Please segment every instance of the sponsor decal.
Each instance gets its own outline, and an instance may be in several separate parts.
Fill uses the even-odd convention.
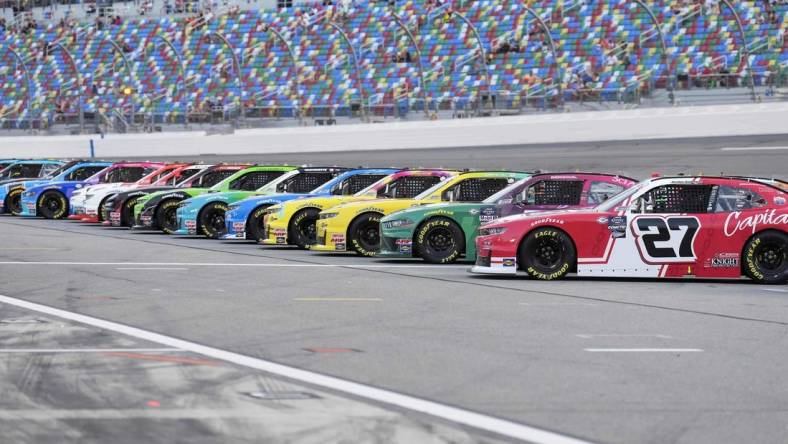
[[[781,196],[778,196],[773,199],[775,205],[785,205],[786,201],[786,199],[785,198]]]
[[[340,251],[345,251],[346,249],[346,245],[343,241],[343,243],[336,243],[335,246],[335,250]]]
[[[343,251],[346,250],[345,235],[336,233],[331,235],[331,242],[335,244],[335,249],[339,251]]]
[[[497,218],[497,209],[494,207],[485,207],[480,210],[479,219],[482,224],[493,221]]]
[[[194,220],[186,220],[184,224],[186,227],[189,234],[196,234],[197,230],[196,231],[197,222]]]
[[[36,206],[35,203],[30,202],[26,202],[25,204],[28,210],[32,212],[33,212],[36,210]]]
[[[615,176],[611,178],[611,182],[619,184],[628,185],[632,184],[634,182],[630,180],[616,176]]]
[[[566,222],[565,221],[558,219],[551,218],[547,217],[549,218],[544,218],[536,220],[532,222],[531,221],[530,227],[533,227],[538,225],[551,223],[552,224],[557,224],[562,225]]]
[[[454,212],[452,211],[442,209],[440,209],[431,211],[425,213],[425,216],[440,215],[454,216]]]
[[[599,217],[597,220],[598,223],[603,224],[607,224],[608,222],[608,218],[606,217]]]
[[[384,212],[386,211],[381,208],[375,207],[364,207],[356,212],[356,214],[358,214],[366,212],[371,212],[386,213]]]
[[[144,226],[151,226],[152,224],[152,216],[148,215],[144,215],[140,217],[141,221]]]
[[[609,218],[608,219],[608,228],[613,238],[626,238],[627,216],[614,216]]]
[[[398,247],[399,252],[402,253],[408,253],[408,254],[412,252],[412,239],[397,239],[395,243]]]
[[[731,237],[740,232],[747,232],[754,234],[757,230],[758,226],[763,225],[767,225],[788,224],[788,213],[776,215],[776,209],[771,209],[758,214],[754,214],[744,217],[741,216],[741,212],[732,212],[726,218],[723,228],[724,233],[727,237]]]
[[[556,180],[567,179],[577,179],[577,176],[571,175],[552,175],[548,178]]]
[[[97,210],[95,209],[88,209],[84,212],[88,215],[97,215]]]
[[[181,198],[184,196],[180,193],[169,193],[171,194],[162,195],[160,199],[162,200],[170,198]]]
[[[233,230],[237,232],[241,232],[245,231],[246,225],[244,222],[233,222],[232,225]]]
[[[740,257],[739,253],[719,253],[711,258],[707,258],[704,262],[704,268],[735,268],[739,267],[739,263]]]
[[[632,219],[632,231],[636,239],[637,246],[642,258],[648,263],[670,263],[693,262],[697,258],[694,248],[694,242],[697,234],[702,227],[697,217],[685,216],[662,217],[656,216],[642,216]]]
[[[275,240],[276,242],[276,244],[280,244],[281,245],[286,244],[286,237],[282,236],[276,236]]]
[[[502,266],[505,267],[515,267],[516,265],[516,258],[503,258],[502,261]]]

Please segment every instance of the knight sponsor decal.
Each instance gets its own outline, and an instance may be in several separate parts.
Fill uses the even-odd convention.
[[[714,256],[710,258],[707,258],[704,262],[704,268],[735,268],[739,267],[740,259],[739,253],[719,253]]]
[[[757,230],[759,226],[768,225],[775,225],[784,224],[788,225],[788,213],[780,214],[776,214],[776,209],[772,209],[756,214],[752,214],[743,217],[741,212],[732,212],[726,218],[723,228],[724,233],[727,237],[731,237],[740,232],[748,232],[753,235]]]
[[[551,218],[542,218],[531,222],[530,227],[532,227],[543,224],[557,224],[562,225],[566,222],[563,220]]]

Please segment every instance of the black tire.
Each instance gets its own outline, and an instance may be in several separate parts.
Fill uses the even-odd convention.
[[[304,250],[309,245],[315,244],[317,239],[316,232],[316,223],[319,217],[320,210],[313,208],[307,208],[299,211],[291,218],[288,229],[288,243],[293,244]]]
[[[108,195],[110,196],[105,197],[100,203],[97,210],[97,221],[100,223],[104,221],[104,208],[109,199],[112,195]]]
[[[9,214],[16,216],[20,215],[22,210],[21,203],[21,197],[23,192],[23,188],[15,188],[10,190],[6,197],[4,205],[4,211]]]
[[[558,229],[550,227],[543,227],[529,233],[520,245],[519,254],[520,268],[533,278],[541,280],[554,280],[564,278],[576,265],[576,250],[572,241],[566,233]]]
[[[128,199],[124,202],[122,207],[121,212],[120,226],[129,228],[133,225],[134,213],[134,208],[139,201],[139,197],[133,197]]]
[[[427,220],[416,230],[414,242],[414,251],[427,262],[435,264],[446,264],[456,262],[465,251],[465,237],[463,232],[459,225],[451,219],[441,217]]]
[[[745,275],[757,283],[771,285],[788,283],[788,234],[770,229],[752,236],[745,246],[742,254],[743,260],[742,266]]]
[[[39,197],[37,205],[37,214],[47,219],[62,219],[67,217],[69,213],[69,203],[65,196],[59,191],[50,190],[45,192]]]
[[[246,224],[246,240],[253,240],[258,243],[262,241],[266,236],[263,217],[265,211],[270,205],[264,205],[255,209],[251,212]]]
[[[170,199],[161,202],[155,212],[155,219],[159,229],[166,234],[173,234],[178,229],[177,216],[177,209],[181,202],[179,199]]]
[[[225,216],[229,206],[223,202],[212,202],[208,204],[200,211],[198,219],[198,229],[207,237],[211,239],[217,239],[226,233]]]
[[[351,223],[348,230],[347,236],[350,248],[358,254],[362,256],[371,257],[377,255],[380,248],[380,234],[379,226],[382,215],[378,213],[365,213],[355,218]]]

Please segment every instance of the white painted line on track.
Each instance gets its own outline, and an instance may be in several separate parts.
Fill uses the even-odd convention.
[[[575,336],[580,338],[587,339],[595,338],[600,337],[652,337],[664,339],[673,339],[671,336],[662,334],[576,334]]]
[[[598,305],[593,303],[571,302],[567,302],[561,303],[563,302],[543,303],[528,303],[522,302],[517,305],[528,306],[591,306]]]
[[[166,352],[182,352],[183,350],[175,348],[99,348],[77,349],[4,349],[0,348],[0,354],[11,354],[18,353],[22,354],[29,353],[42,353],[46,354],[63,353],[109,353],[132,352],[140,353],[153,352],[157,353]]]
[[[703,349],[693,348],[585,348],[584,350],[588,352],[601,352],[624,353],[628,352],[637,353],[649,353],[654,352],[658,353],[663,352],[671,353],[694,352],[703,352]]]
[[[309,267],[322,268],[442,268],[446,269],[455,268],[468,268],[468,264],[456,265],[439,265],[417,264],[402,265],[400,264],[316,264],[294,263],[189,263],[175,262],[171,263],[161,262],[78,262],[56,261],[39,261],[35,262],[19,261],[6,261],[0,263],[0,265],[19,266],[35,265],[36,266],[52,266],[56,265],[71,266],[107,266],[122,267],[124,266],[133,267],[199,267],[274,267],[311,268]]]
[[[788,150],[788,146],[763,146],[761,147],[756,146],[752,147],[724,147],[719,149],[722,151],[746,151],[767,150]]]
[[[384,300],[381,298],[332,298],[328,297],[324,298],[316,298],[293,298],[294,301],[307,302],[379,302]]]
[[[774,288],[764,288],[761,290],[775,292],[788,293],[788,289]]]
[[[567,444],[588,444],[586,441],[557,433],[463,409],[338,378],[207,346],[117,323],[59,309],[7,296],[0,295],[0,302],[14,306],[85,324],[156,343],[262,371],[305,383],[341,392],[362,398],[406,409],[501,435],[534,443]]]
[[[177,270],[183,271],[190,270],[187,268],[183,268],[161,267],[116,267],[116,270],[174,270],[179,271]]]

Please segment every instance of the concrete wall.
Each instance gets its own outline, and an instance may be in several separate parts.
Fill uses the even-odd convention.
[[[83,157],[89,154],[90,139],[93,139],[96,157],[118,157],[174,155],[296,153],[334,151],[374,150],[533,144],[592,141],[776,134],[788,133],[788,103],[665,108],[618,111],[604,111],[486,118],[375,124],[355,124],[325,127],[297,127],[241,130],[231,135],[206,135],[202,132],[109,135],[103,138],[99,136],[25,136],[0,138],[0,157]]]

